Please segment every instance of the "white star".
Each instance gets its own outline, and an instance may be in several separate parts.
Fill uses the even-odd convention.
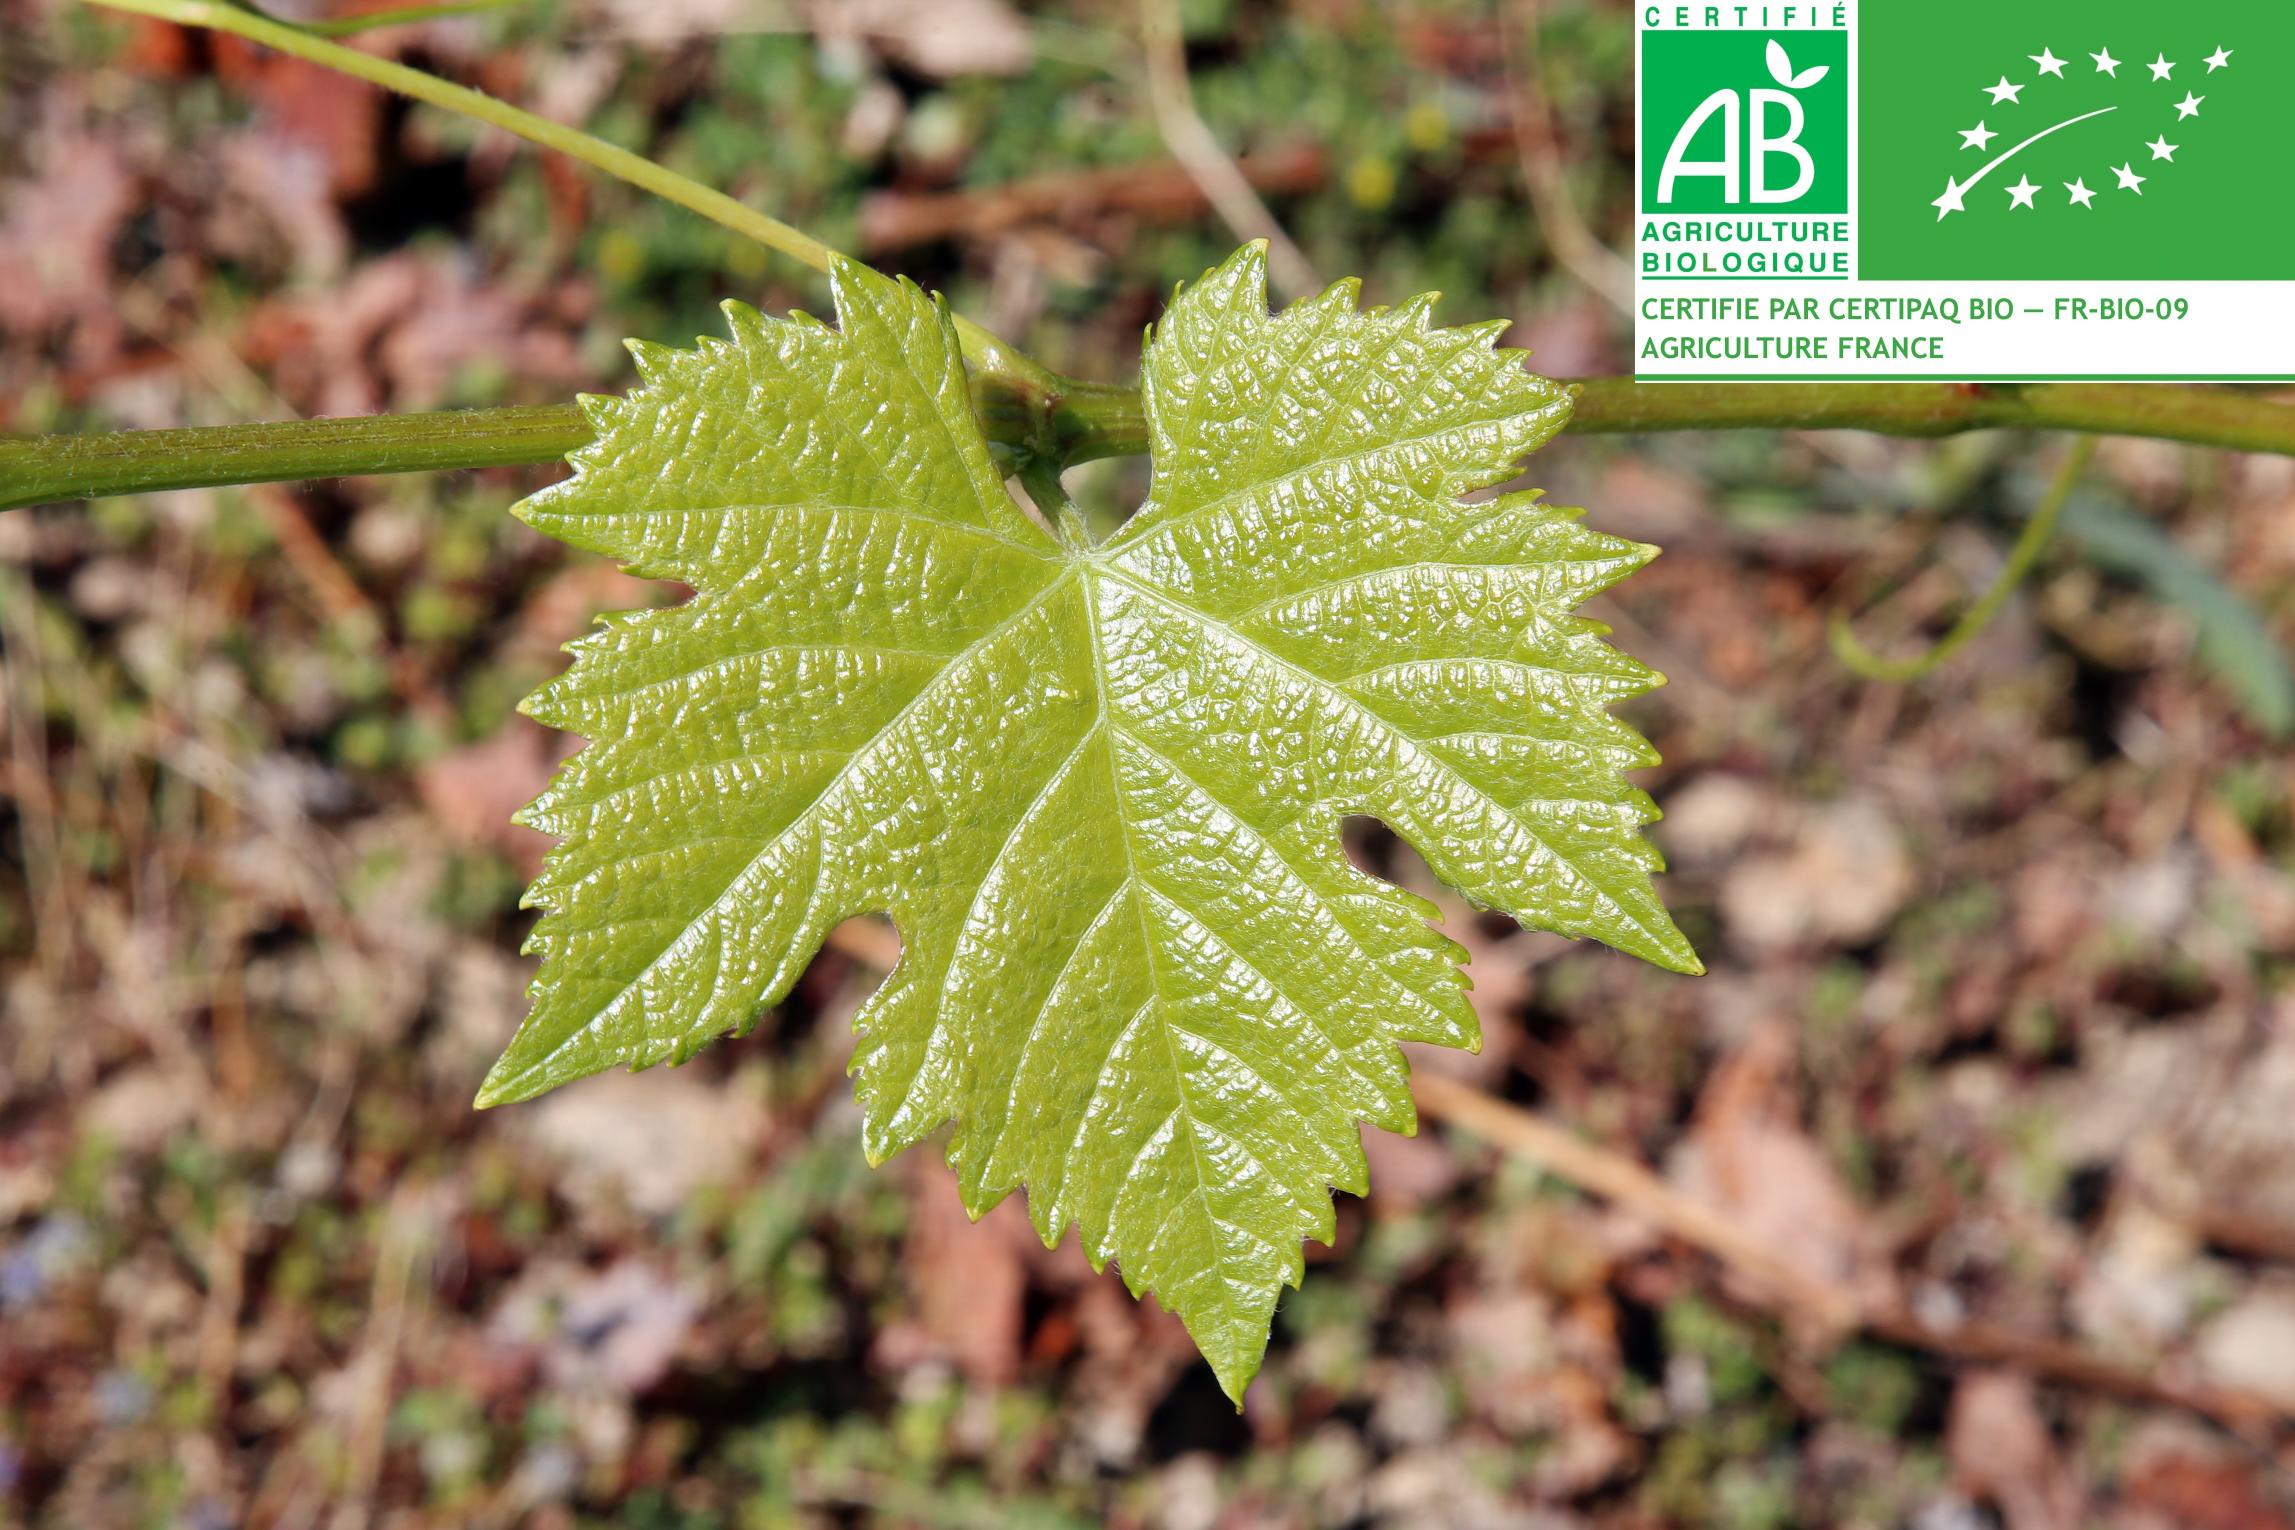
[[[2152,79],[2156,81],[2169,79],[2175,64],[2165,59],[2163,52],[2148,66],[2152,73]]]
[[[1948,184],[1945,192],[1929,205],[1939,208],[1938,221],[1942,221],[1947,215],[1965,210],[1963,198],[1964,188],[1955,180],[1948,177]]]
[[[2163,135],[2145,146],[2151,150],[2154,160],[2164,160],[2172,163],[2172,156],[2179,146],[2168,143]]]
[[[2119,183],[2119,188],[2134,191],[2141,196],[2140,186],[2146,178],[2135,173],[2132,168],[2132,164],[2125,164],[2114,171]]]
[[[2040,74],[2063,77],[2065,61],[2055,57],[2050,49],[2045,47],[2041,55],[2029,56],[2038,68]]]
[[[2182,102],[2176,103],[2179,119],[2195,117],[2198,113],[2199,106],[2207,98],[2195,96],[2189,91]]]
[[[2095,62],[2098,72],[2103,72],[2115,78],[2120,62],[2110,56],[2108,49],[2089,55]]]
[[[2010,196],[2012,210],[2019,207],[2035,208],[2034,196],[2040,188],[2031,182],[2027,176],[2021,178],[2017,184],[2005,188]]]
[[[2219,69],[2227,66],[2231,53],[2219,46],[2215,53],[2204,60],[2208,67],[2208,72],[2212,73]]]
[[[2083,178],[2072,183],[2066,183],[2066,189],[2073,204],[2092,209],[2095,193],[2086,187]]]
[[[2022,86],[2011,84],[2004,75],[1996,86],[1986,88],[1995,104],[2007,103],[2018,104],[2018,99]]]
[[[1976,128],[1962,131],[1960,135],[1964,141],[1964,148],[1984,149],[1990,140],[2000,135],[1988,129],[1984,122],[1980,121]]]

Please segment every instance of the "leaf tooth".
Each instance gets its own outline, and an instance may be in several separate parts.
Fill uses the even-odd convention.
[[[561,675],[537,688],[518,703],[517,710],[522,714],[546,726],[564,729],[574,714],[568,704],[573,699],[566,695],[568,675]]]
[[[1361,282],[1360,277],[1346,276],[1329,282],[1319,291],[1298,300],[1283,311],[1287,315],[1295,314],[1306,319],[1334,319],[1353,314],[1360,310]]]
[[[1546,491],[1541,487],[1533,486],[1502,494],[1479,504],[1467,506],[1471,518],[1477,523],[1496,521],[1513,514],[1528,514],[1581,520],[1585,513],[1584,508],[1559,505],[1546,501]]]
[[[1217,294],[1232,300],[1240,300],[1255,293],[1258,298],[1258,311],[1263,315],[1267,310],[1267,277],[1269,241],[1261,237],[1247,243],[1195,282],[1194,289],[1203,295],[1197,301],[1207,301]],[[1175,287],[1175,305],[1180,294],[1189,290],[1184,282]]]
[[[1411,295],[1392,307],[1390,311],[1393,321],[1411,326],[1421,333],[1426,333],[1435,328],[1431,322],[1433,313],[1441,294],[1435,291],[1426,291]]]
[[[930,300],[916,284],[907,278],[886,276],[841,254],[831,259],[830,282],[833,305],[840,330],[849,335],[858,332],[884,335],[891,327],[884,313],[888,306],[896,305],[902,308],[930,307]]]
[[[544,793],[509,815],[509,820],[521,828],[529,828],[540,835],[567,835],[567,824],[544,803],[544,798],[549,798],[549,789],[544,789]],[[528,896],[543,897],[558,889],[558,881],[545,866],[528,888]]]
[[[764,345],[767,341],[774,321],[751,305],[736,299],[728,299],[720,304],[720,311],[726,320],[728,331],[736,345]]]
[[[538,525],[536,515],[547,511],[555,499],[562,497],[587,468],[611,460],[616,453],[609,439],[628,417],[627,401],[618,395],[578,394],[574,404],[591,428],[592,438],[567,452],[564,459],[574,470],[574,477],[542,489],[511,507],[511,514],[531,525]]]
[[[602,435],[620,423],[625,413],[625,400],[614,395],[584,393],[576,396],[575,404],[596,434]]]
[[[1495,359],[1506,359],[1508,353],[1497,346],[1497,340],[1511,328],[1511,321],[1503,319],[1492,319],[1449,327],[1448,332],[1460,342],[1462,349],[1479,349]]]
[[[1503,362],[1518,368],[1536,382],[1550,386],[1559,394],[1561,385],[1545,377],[1533,364],[1534,352],[1526,346],[1493,346],[1493,354]]]
[[[676,385],[678,365],[687,353],[655,342],[632,338],[624,342],[644,383],[652,387],[667,388]]]

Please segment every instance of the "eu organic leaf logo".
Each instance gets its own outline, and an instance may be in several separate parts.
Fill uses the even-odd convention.
[[[1492,343],[1498,326],[1431,328],[1428,299],[1363,311],[1351,282],[1271,316],[1260,249],[1247,248],[1177,296],[1143,362],[1153,481],[1145,508],[1105,545],[1065,545],[1016,507],[977,427],[947,313],[917,290],[846,262],[835,271],[837,327],[727,305],[732,337],[687,352],[636,346],[644,386],[624,400],[586,400],[599,438],[518,513],[550,535],[698,591],[684,606],[609,617],[527,710],[591,740],[522,817],[561,839],[527,900],[542,907],[532,1011],[482,1089],[482,1104],[519,1099],[608,1066],[681,1059],[779,1001],[838,920],[882,910],[903,936],[899,965],[855,1020],[866,1153],[877,1162],[953,1122],[947,1153],[976,1216],[1020,1186],[1047,1242],[1075,1223],[1091,1256],[1177,1311],[1234,1397],[1259,1366],[1278,1289],[1301,1278],[1301,1239],[1333,1236],[1331,1188],[1366,1189],[1357,1121],[1413,1130],[1402,1040],[1477,1045],[1454,946],[1426,926],[1432,906],[1353,867],[1341,847],[1346,815],[1381,818],[1474,903],[1693,973],[1698,961],[1651,890],[1650,800],[1621,776],[1655,757],[1607,708],[1660,682],[1571,610],[1652,555],[1522,493],[1471,503],[1563,424],[1566,396]]]
[[[2192,74],[2212,75],[2229,67],[2233,51],[2219,45],[2211,55],[2187,62],[2169,58],[2162,48],[2149,64],[2131,64],[2113,55],[2109,45],[2065,59],[2047,46],[1979,91],[1990,104],[1972,129],[1958,130],[1958,153],[1983,156],[1964,180],[1958,172],[1948,175],[1946,189],[1927,205],[1937,208],[1937,222],[1972,209],[1968,198],[1994,173],[2016,163],[2017,182],[1998,185],[2006,204],[1980,200],[1976,206],[1999,212],[2097,211],[2099,195],[2113,202],[2142,198],[2151,176],[2173,170],[2181,144],[2167,137],[2194,127],[2207,98],[2183,81]],[[2064,224],[2063,238],[2084,238],[2076,225]],[[1994,152],[1993,140],[2009,138],[2009,146]],[[2068,138],[2057,138],[2071,129],[2086,129]],[[2156,133],[2149,141],[2139,141],[2144,131]],[[2033,152],[2052,139],[2048,151]]]

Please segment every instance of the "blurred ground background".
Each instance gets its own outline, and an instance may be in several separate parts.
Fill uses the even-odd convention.
[[[1452,1130],[1371,1141],[1374,1187],[1280,1311],[1268,1367],[1237,1417],[1172,1321],[1028,1234],[1014,1204],[969,1228],[943,1169],[914,1155],[871,1175],[842,1077],[847,1023],[890,936],[853,929],[775,1019],[682,1070],[608,1077],[481,1117],[468,1098],[522,1009],[517,894],[542,845],[507,823],[562,747],[511,710],[597,609],[670,597],[535,537],[503,513],[541,469],[187,493],[0,514],[0,1522],[66,1526],[1577,1526],[2288,1526],[2288,1437],[2128,1395],[2128,1377],[2295,1406],[2295,697],[2295,462],[2112,441],[2036,581],[1977,644],[1917,686],[1865,684],[1828,656],[1825,614],[1853,600],[1869,640],[1901,650],[1938,630],[1997,569],[2049,443],[1745,435],[1558,442],[1533,480],[1667,553],[1600,612],[1674,683],[1631,712],[1662,748],[1666,893],[1714,969],[1696,982],[1453,911],[1490,1041],[1480,1059],[1424,1060],[1670,1174],[1817,1279],[2029,1339],[2008,1363],[1823,1332],[1638,1222]],[[491,135],[252,48],[43,0],[0,0],[0,430],[81,430],[560,399],[629,382],[619,338],[713,331],[717,299],[821,306],[813,284],[704,223]],[[374,34],[366,44],[597,129],[920,280],[1071,373],[1125,377],[1162,294],[1233,246],[1156,129],[1125,4],[1019,10],[1000,0],[576,0]],[[1440,287],[1448,321],[1503,315],[1555,376],[1630,370],[1600,244],[1626,241],[1632,20],[1625,4],[1191,0],[1183,8],[1197,103],[1316,269],[1387,301]],[[1136,462],[1075,475],[1103,518],[1138,495]],[[1582,211],[1592,238],[1533,214],[1527,186]],[[1362,854],[1406,883],[1425,872],[1375,834]]]

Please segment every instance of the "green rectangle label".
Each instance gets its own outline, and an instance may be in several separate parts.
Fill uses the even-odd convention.
[[[2126,0],[1853,0],[1755,4],[1643,3],[1637,6],[1637,374],[1646,378],[1936,377],[1978,381],[2044,377],[2277,380],[2295,376],[2295,198],[2277,161],[2295,141],[2295,0],[2228,0],[2176,7]]]

